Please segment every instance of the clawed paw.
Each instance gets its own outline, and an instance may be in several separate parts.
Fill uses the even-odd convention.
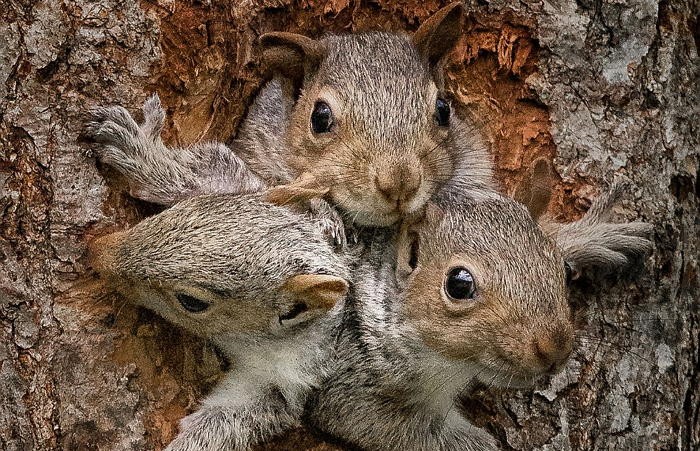
[[[332,207],[324,199],[314,199],[310,201],[310,211],[313,217],[317,220],[322,232],[338,250],[344,250],[347,245],[347,241],[344,221],[338,211]]]
[[[338,250],[344,250],[347,245],[347,240],[342,220],[338,221],[333,219],[325,218],[320,221],[320,225],[322,232]]]
[[[90,111],[91,119],[85,124],[85,136],[105,146],[97,149],[97,154],[100,159],[109,164],[117,163],[126,158],[143,157],[148,143],[159,139],[165,115],[157,95],[153,95],[145,103],[143,108],[144,114],[144,121],[141,126],[137,123],[126,109],[120,106],[98,107]]]

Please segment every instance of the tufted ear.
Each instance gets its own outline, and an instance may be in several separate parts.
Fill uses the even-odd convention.
[[[268,70],[279,73],[293,81],[296,88],[300,88],[305,76],[317,68],[326,53],[325,47],[321,42],[299,34],[284,32],[270,32],[260,36],[259,41],[263,49],[263,60]]]
[[[348,283],[345,279],[335,276],[319,274],[300,274],[289,278],[282,287],[282,290],[288,293],[298,299],[305,302],[309,309],[316,309],[329,310],[334,307],[336,303],[342,300],[347,293],[349,287]]]
[[[527,207],[531,215],[536,222],[546,210],[551,198],[553,185],[555,181],[553,168],[550,162],[542,157],[533,162],[528,170],[526,175],[514,194],[514,199]]]
[[[422,24],[413,36],[412,40],[421,56],[432,66],[436,65],[456,44],[461,35],[463,22],[464,11],[461,2],[454,2],[436,12]]]
[[[276,186],[269,189],[263,194],[263,199],[267,202],[277,205],[283,206],[322,197],[328,193],[329,189],[320,186],[315,177],[309,173],[304,173],[292,182],[288,184]]]

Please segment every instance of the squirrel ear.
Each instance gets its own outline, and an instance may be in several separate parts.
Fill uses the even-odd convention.
[[[329,310],[346,295],[349,287],[348,283],[345,279],[335,276],[319,274],[301,274],[289,278],[282,286],[282,290],[292,295],[305,301],[309,308],[314,309],[318,309]]]
[[[307,172],[302,174],[291,183],[270,188],[264,192],[262,199],[273,204],[283,206],[322,197],[328,193],[329,189],[321,187],[315,177],[311,174]]]
[[[551,162],[544,158],[539,158],[532,163],[525,177],[515,192],[513,197],[517,201],[525,205],[536,222],[546,210],[552,195],[552,188],[555,182]]]
[[[414,34],[412,40],[421,55],[427,60],[430,65],[435,65],[455,46],[461,35],[464,12],[461,2],[454,2],[443,8],[438,11],[424,22]]]
[[[270,32],[260,36],[259,41],[263,49],[263,61],[269,70],[280,73],[286,77],[295,81],[295,85],[300,86],[306,73],[312,68],[316,68],[325,54],[324,45],[318,41],[299,34],[284,32]]]
[[[420,256],[420,235],[418,231],[419,225],[423,222],[436,220],[444,215],[444,211],[439,206],[433,202],[428,202],[424,208],[419,212],[404,219],[401,224],[395,241],[396,245],[396,263],[395,274],[397,283],[403,288],[408,277],[412,274],[419,264]]]
[[[405,223],[401,225],[398,236],[396,239],[396,261],[395,276],[400,288],[403,289],[407,279],[415,270],[419,262],[419,257],[420,241],[419,234],[414,231],[413,224],[407,224]]]

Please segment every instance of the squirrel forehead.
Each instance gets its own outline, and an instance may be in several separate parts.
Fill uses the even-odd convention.
[[[295,215],[283,208],[231,196],[208,196],[183,202],[160,214],[147,219],[128,231],[120,244],[117,259],[120,273],[155,280],[177,280],[200,283],[215,282],[217,286],[234,288],[242,282],[249,288],[258,282],[269,287],[273,281],[282,283],[285,275],[327,268],[328,272],[339,272],[341,265],[327,242],[313,223]]]
[[[436,253],[435,257],[441,260],[449,255],[453,256],[466,255],[472,260],[479,259],[484,266],[516,268],[522,268],[525,262],[532,266],[544,267],[551,266],[559,270],[562,263],[555,245],[541,230],[523,206],[508,199],[499,199],[480,202],[447,209],[439,215],[427,218],[420,227],[421,247]],[[524,263],[523,264],[505,265],[506,260]]]
[[[406,74],[429,74],[428,66],[423,60],[407,35],[385,32],[366,32],[353,34],[327,36],[323,41],[328,48],[327,56],[324,62],[328,64],[338,72],[346,71],[351,72],[356,67],[361,67],[381,69],[382,74],[388,70]]]
[[[429,215],[420,226],[420,241],[418,253],[421,266],[432,278],[446,273],[449,268],[463,264],[475,277],[478,287],[513,308],[517,312],[541,308],[540,303],[546,301],[547,308],[562,306],[566,301],[563,261],[554,243],[543,233],[524,207],[509,198],[495,201],[487,201],[453,207],[438,214]]]
[[[346,91],[350,87],[356,94],[362,91],[369,93],[387,91],[398,94],[422,95],[428,85],[433,84],[429,68],[410,41],[407,36],[391,33],[374,32],[361,34],[330,36],[324,39],[329,51],[319,69],[319,78],[322,82]]]

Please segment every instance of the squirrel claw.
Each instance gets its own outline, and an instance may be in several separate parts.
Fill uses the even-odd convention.
[[[317,219],[320,228],[324,236],[328,237],[330,241],[338,251],[344,250],[347,246],[347,242],[344,222],[340,214],[323,199],[312,199],[309,204],[310,214]]]
[[[338,251],[345,249],[347,245],[347,241],[345,233],[342,223],[339,224],[331,219],[323,219],[320,224],[321,230],[324,235],[329,238],[331,242]]]

